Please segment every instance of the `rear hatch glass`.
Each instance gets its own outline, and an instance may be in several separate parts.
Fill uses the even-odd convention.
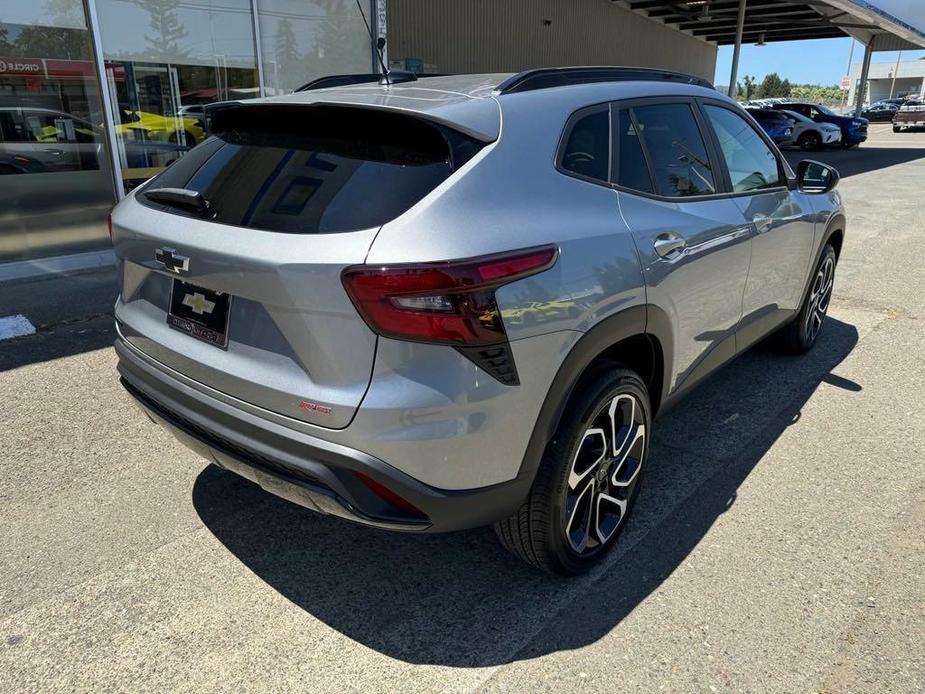
[[[340,233],[379,226],[397,217],[430,192],[479,149],[482,144],[452,130],[419,119],[387,112],[332,106],[253,106],[239,105],[218,110],[212,118],[213,137],[173,164],[145,189],[174,188],[197,192],[211,205],[216,223],[285,233],[314,234]],[[184,209],[162,205],[141,194],[140,202],[182,215]]]

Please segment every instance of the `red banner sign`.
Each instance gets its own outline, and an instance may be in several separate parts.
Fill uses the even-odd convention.
[[[41,60],[30,59],[10,58],[0,57],[0,74],[33,75],[39,75],[44,72]]]

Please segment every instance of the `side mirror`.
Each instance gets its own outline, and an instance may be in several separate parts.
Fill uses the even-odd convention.
[[[814,160],[802,160],[798,165],[796,179],[798,189],[804,193],[813,194],[827,193],[836,187],[840,177],[835,168]]]

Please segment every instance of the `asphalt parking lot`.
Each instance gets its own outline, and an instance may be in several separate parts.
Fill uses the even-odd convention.
[[[813,154],[839,168],[850,219],[829,320],[813,353],[796,359],[756,350],[741,357],[657,423],[652,455],[636,513],[610,561],[590,576],[568,582],[540,576],[503,552],[487,529],[439,536],[394,535],[311,514],[199,460],[165,435],[135,408],[116,380],[109,313],[115,293],[112,271],[0,285],[0,316],[23,312],[39,330],[0,345],[0,691],[122,690],[499,691],[686,691],[876,692],[925,690],[925,271],[922,264],[925,133],[892,134],[888,124],[871,126],[871,140],[859,150]]]

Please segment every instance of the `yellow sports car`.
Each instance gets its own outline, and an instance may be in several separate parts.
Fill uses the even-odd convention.
[[[522,324],[527,326],[564,317],[575,318],[579,316],[582,309],[574,300],[560,300],[558,301],[533,302],[523,307],[503,312],[504,320],[513,324]]]
[[[147,112],[122,109],[121,114],[122,123],[114,129],[123,139],[166,142],[193,147],[204,139],[205,133],[198,119],[180,116],[173,117]]]

